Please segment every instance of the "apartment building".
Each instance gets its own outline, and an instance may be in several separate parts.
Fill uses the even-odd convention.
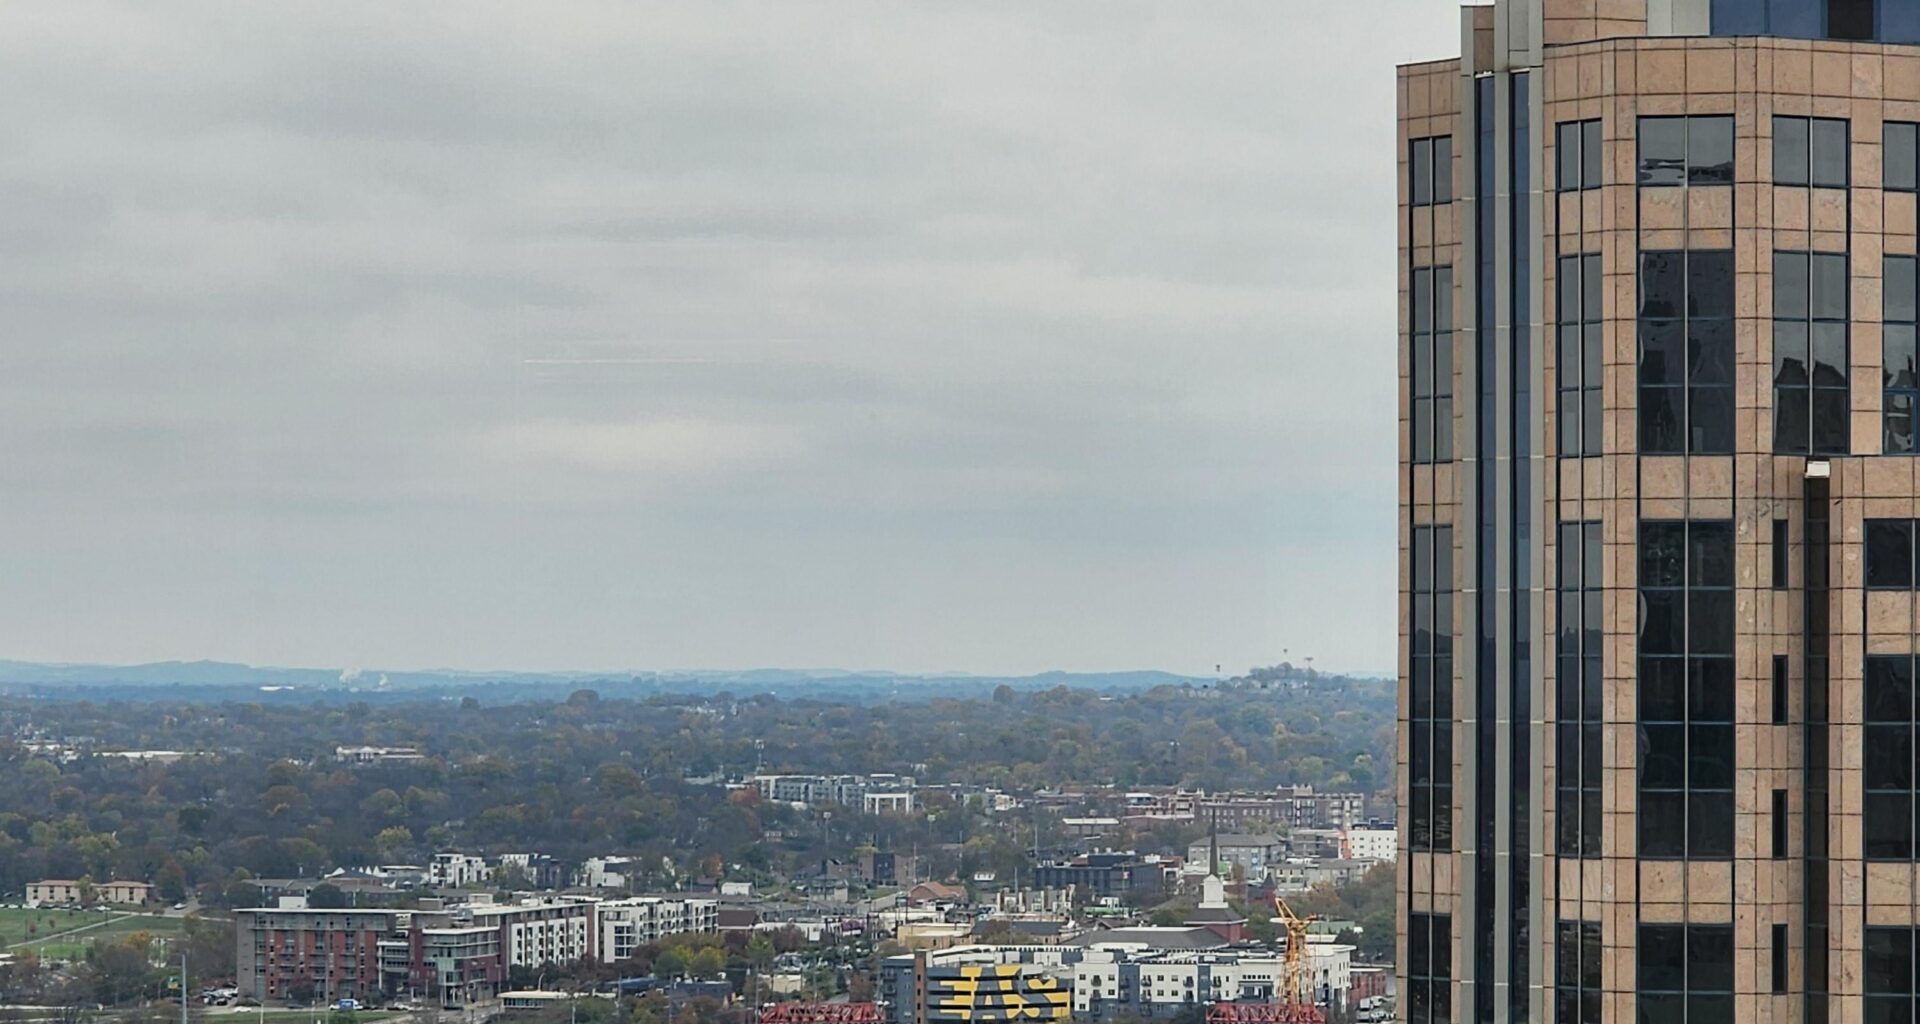
[[[1240,868],[1244,880],[1257,881],[1266,878],[1269,865],[1283,860],[1286,855],[1286,842],[1277,835],[1224,833],[1193,841],[1187,850],[1187,864],[1203,866],[1209,872],[1221,871],[1223,865]]]
[[[637,897],[603,902],[598,905],[598,946],[602,960],[617,962],[631,958],[635,950],[669,935],[684,933],[717,933],[719,929],[718,903],[713,900],[660,897]]]
[[[484,884],[491,880],[492,871],[484,857],[456,852],[436,853],[427,866],[429,884],[435,887],[456,888]]]
[[[508,904],[476,903],[464,908],[465,917],[473,926],[492,928],[498,933],[502,958],[506,965],[537,968],[545,965],[570,963],[597,954],[596,904],[591,900],[551,899]]]
[[[1359,792],[1315,789],[1311,786],[1285,786],[1269,791],[1244,791],[1211,793],[1182,790],[1167,792],[1139,791],[1125,793],[1122,798],[1128,818],[1196,820],[1224,829],[1243,830],[1257,823],[1285,824],[1294,828],[1346,828],[1364,820],[1365,794]]]
[[[1096,852],[1069,859],[1037,863],[1033,869],[1033,886],[1040,888],[1074,888],[1102,897],[1150,896],[1163,893],[1165,884],[1165,868],[1162,864],[1144,859],[1132,852]]]
[[[498,866],[516,868],[532,887],[542,889],[558,888],[565,884],[570,874],[563,863],[550,855],[538,853],[505,853],[498,857]]]
[[[917,1024],[1023,1018],[1043,1021],[1167,1019],[1219,1002],[1271,1003],[1285,978],[1283,957],[1263,950],[1169,951],[1128,943],[1102,946],[960,946],[884,958],[877,973],[879,991],[891,1024]],[[1351,946],[1317,941],[1306,948],[1304,981],[1318,1004],[1337,1011],[1349,1005]]]
[[[575,886],[588,889],[629,890],[640,882],[641,864],[631,857],[595,857],[586,859],[574,873],[573,880]]]
[[[77,904],[90,900],[96,903],[120,905],[141,905],[150,901],[153,886],[146,882],[126,881],[83,882],[75,880],[49,879],[28,883],[25,889],[25,901],[30,906]]]
[[[1915,1002],[1915,614],[1916,431],[1916,138],[1920,136],[1920,7],[1905,0],[1500,0],[1462,9],[1456,56],[1398,69],[1401,525],[1399,1006],[1414,1021],[1907,1021]]]
[[[289,898],[283,907],[236,910],[236,986],[260,1001],[306,998],[330,1002],[345,998],[362,999],[383,990],[382,942],[398,936],[406,912],[393,910],[329,909],[307,908],[302,900]]]
[[[337,746],[335,752],[336,761],[352,765],[397,764],[414,764],[424,762],[427,757],[416,747],[348,746]]]
[[[909,813],[918,806],[914,795],[917,787],[914,777],[885,773],[868,775],[761,775],[752,781],[764,798],[787,803],[813,805],[829,803],[859,809],[866,813]],[[870,804],[867,799],[871,794],[879,798]]]
[[[579,899],[496,905],[486,900],[449,908],[434,902],[420,910],[310,908],[302,898],[286,897],[279,907],[236,910],[236,986],[261,1001],[309,998],[329,1002],[344,998],[367,999],[377,993],[420,993],[452,1007],[494,997],[513,967],[540,968],[597,955],[595,904]]]
[[[1354,827],[1344,833],[1344,856],[1352,860],[1395,862],[1398,855],[1398,830],[1390,827]]]

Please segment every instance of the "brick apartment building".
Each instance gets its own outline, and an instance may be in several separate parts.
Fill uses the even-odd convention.
[[[451,907],[431,906],[420,910],[312,908],[290,898],[280,907],[236,911],[236,975],[238,988],[264,1001],[368,999],[377,994],[417,994],[453,1007],[497,995],[513,967],[537,968],[598,955],[599,909],[595,901],[566,899],[499,905],[483,902]],[[710,901],[699,901],[706,910],[690,913],[661,911],[655,930],[716,930]]]

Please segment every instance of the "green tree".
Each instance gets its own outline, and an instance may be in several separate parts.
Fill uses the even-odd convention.
[[[155,889],[162,901],[173,902],[183,900],[186,896],[186,877],[184,869],[177,860],[169,859],[155,875]]]
[[[662,950],[653,962],[653,975],[664,980],[678,979],[685,976],[689,969],[690,961],[686,953],[674,946]]]
[[[375,836],[374,843],[383,856],[391,857],[413,845],[415,839],[412,832],[406,825],[393,825],[383,829]]]
[[[141,995],[155,979],[156,973],[152,965],[152,936],[144,932],[137,932],[117,938],[102,939],[90,945],[75,978],[100,1003],[112,1006]]]
[[[694,955],[691,961],[690,970],[694,977],[704,980],[724,976],[727,965],[727,956],[717,947],[707,947]]]

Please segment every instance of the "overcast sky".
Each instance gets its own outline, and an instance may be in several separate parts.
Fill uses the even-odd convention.
[[[1458,50],[1452,2],[861,2],[156,4],[45,0],[0,5],[0,657],[107,662],[209,658],[277,665],[558,669],[785,666],[988,672],[1156,668],[1198,673],[1314,656],[1318,666],[1390,672],[1395,661],[1393,64]]]

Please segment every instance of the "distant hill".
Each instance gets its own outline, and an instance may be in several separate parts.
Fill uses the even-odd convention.
[[[575,689],[592,688],[609,697],[640,697],[667,693],[708,695],[727,693],[740,697],[772,692],[788,699],[850,700],[860,702],[984,696],[1003,684],[1022,693],[1063,687],[1120,692],[1146,691],[1161,686],[1212,686],[1215,680],[1150,670],[1097,673],[1048,672],[1026,676],[926,675],[834,669],[679,670],[620,673],[287,668],[214,661],[172,661],[130,665],[71,664],[0,660],[0,694],[137,699],[142,697],[307,700],[332,701],[347,700],[418,699],[426,692],[449,697],[474,696],[491,702],[563,696]]]

